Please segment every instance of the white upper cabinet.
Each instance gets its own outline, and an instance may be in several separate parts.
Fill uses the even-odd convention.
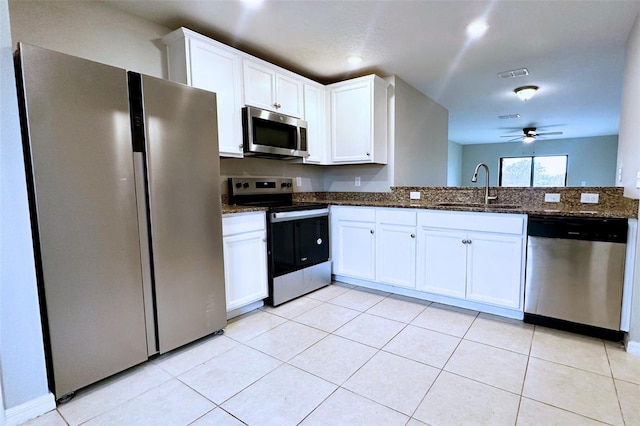
[[[304,163],[313,164],[327,164],[329,155],[328,133],[327,110],[327,90],[321,86],[317,87],[309,84],[304,84],[304,118],[307,122],[307,140],[309,156],[304,159]]]
[[[169,71],[170,80],[175,81],[217,93],[218,135],[220,156],[243,157],[242,125],[241,118],[242,96],[242,58],[233,49],[186,29],[182,28],[171,33],[163,38],[168,47]]]
[[[243,63],[245,98],[245,104],[269,110],[283,114],[299,118],[303,117],[303,82],[281,72],[279,72],[275,66],[268,66],[258,62],[244,59]]]
[[[329,85],[331,101],[331,159],[333,164],[347,164],[370,163],[387,164],[387,90],[389,83],[375,75],[367,76]]]

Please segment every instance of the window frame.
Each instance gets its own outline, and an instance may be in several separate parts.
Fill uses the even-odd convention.
[[[530,159],[530,165],[529,188],[545,188],[541,186],[533,186],[535,167],[535,158],[550,157],[565,157],[565,169],[563,187],[567,187],[568,173],[568,154],[551,154],[547,155],[540,155],[510,156],[500,157],[499,162],[499,169],[498,186],[503,187],[502,183],[503,173],[503,159]]]

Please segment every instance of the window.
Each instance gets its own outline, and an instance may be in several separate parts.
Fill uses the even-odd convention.
[[[568,155],[562,155],[560,156],[537,156],[515,157],[504,157],[500,159],[500,165],[499,186],[508,187],[562,187],[566,185]]]

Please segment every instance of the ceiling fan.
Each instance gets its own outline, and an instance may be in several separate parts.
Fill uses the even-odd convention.
[[[514,141],[520,139],[525,143],[530,143],[535,141],[537,137],[541,136],[560,135],[564,132],[548,132],[540,133],[536,132],[536,127],[527,127],[522,129],[523,133],[522,135],[514,137],[514,135],[503,135],[500,137],[508,137],[513,138],[507,142]]]

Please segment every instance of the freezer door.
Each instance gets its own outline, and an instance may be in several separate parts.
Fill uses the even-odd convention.
[[[126,77],[124,70],[31,46],[20,44],[23,116],[29,128],[23,128],[35,239],[40,242],[36,248],[38,279],[46,305],[46,321],[50,337],[49,368],[55,382],[54,393],[58,397],[146,360],[147,356],[140,260]]]
[[[155,286],[159,351],[163,353],[224,328],[226,324],[226,308],[223,263],[219,161],[217,131],[216,97],[214,93],[142,75],[142,87],[146,133],[146,149],[151,237],[151,251]]]

